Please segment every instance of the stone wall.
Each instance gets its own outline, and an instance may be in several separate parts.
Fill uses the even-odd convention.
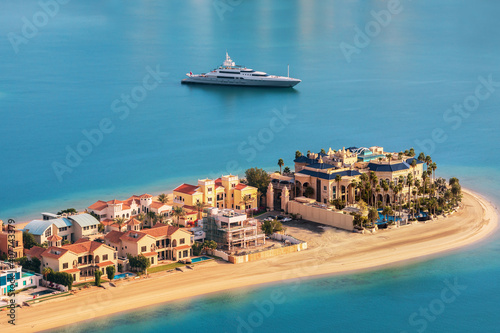
[[[229,262],[236,264],[254,261],[285,254],[301,251],[307,249],[307,243],[304,242],[299,244],[294,244],[289,246],[277,248],[259,252],[239,256],[229,255]]]
[[[297,214],[301,215],[304,220],[306,220],[350,231],[354,229],[353,221],[354,217],[348,214],[343,214],[345,213],[330,210],[306,204],[301,203],[296,201],[290,201],[288,204],[288,212],[292,214]]]

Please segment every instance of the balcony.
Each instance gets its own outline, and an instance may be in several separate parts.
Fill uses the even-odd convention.
[[[173,199],[173,203],[181,204],[184,205],[184,201],[182,200],[177,199]]]

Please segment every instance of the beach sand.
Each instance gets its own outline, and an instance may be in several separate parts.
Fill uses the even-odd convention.
[[[217,261],[204,263],[184,272],[153,274],[151,278],[119,283],[116,288],[83,290],[72,296],[19,309],[16,315],[16,327],[7,324],[6,316],[1,313],[0,332],[30,332],[44,330],[147,306],[164,303],[169,301],[246,286],[283,281],[289,279],[300,279],[313,276],[337,274],[377,268],[391,264],[400,264],[424,259],[464,247],[485,239],[494,233],[498,224],[498,215],[495,207],[484,198],[469,191],[464,191],[463,208],[448,218],[442,218],[426,223],[421,223],[390,230],[381,230],[374,234],[360,234],[350,233],[310,223],[297,223],[288,227],[287,232],[295,237],[308,242],[308,250],[275,257],[260,261],[236,265]]]

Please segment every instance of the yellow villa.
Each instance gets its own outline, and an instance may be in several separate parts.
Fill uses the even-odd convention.
[[[183,184],[174,189],[173,194],[174,199],[173,201],[175,206],[182,206],[191,210],[196,210],[196,203],[200,202],[210,207],[215,207],[223,209],[233,209],[242,211],[248,209],[257,209],[257,188],[239,182],[238,176],[230,175],[226,175],[214,180],[210,179],[206,179],[198,180],[198,185]]]

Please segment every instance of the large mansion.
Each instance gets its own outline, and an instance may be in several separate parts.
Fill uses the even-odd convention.
[[[383,148],[375,146],[368,148],[344,148],[337,151],[330,149],[324,153],[308,153],[307,156],[302,155],[295,158],[295,174],[287,176],[273,175],[268,192],[269,196],[274,199],[267,202],[276,207],[280,207],[283,200],[283,192],[285,188],[290,194],[291,199],[305,194],[307,188],[313,188],[309,192],[310,196],[318,202],[326,204],[335,199],[340,199],[349,204],[355,203],[356,185],[360,180],[362,174],[369,175],[373,172],[377,177],[379,187],[384,183],[397,185],[401,182],[405,185],[409,174],[415,179],[421,177],[424,171],[423,167],[424,163],[415,158],[399,153],[384,152]],[[376,200],[388,203],[398,200],[391,192],[382,190],[378,193],[374,193]],[[409,189],[403,186],[403,193]]]

